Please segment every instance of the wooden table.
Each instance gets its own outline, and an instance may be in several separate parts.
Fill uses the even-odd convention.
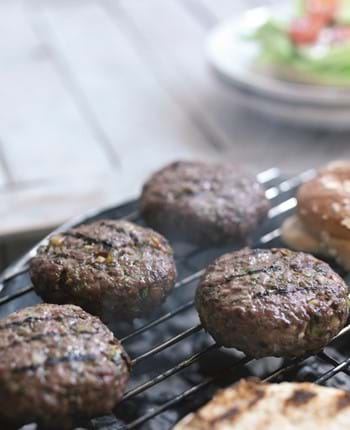
[[[243,111],[228,88],[215,81],[207,66],[203,46],[208,31],[225,17],[262,2],[228,0],[0,0],[0,172],[1,214],[0,235],[3,257],[10,261],[15,234],[22,239],[24,234],[32,240],[33,231],[40,234],[70,217],[89,208],[123,201],[138,194],[143,180],[155,169],[172,160],[180,158],[230,159],[246,164],[257,171],[277,164],[287,172],[299,171],[307,167],[322,164],[328,159],[350,156],[349,134],[334,134],[288,127]]]

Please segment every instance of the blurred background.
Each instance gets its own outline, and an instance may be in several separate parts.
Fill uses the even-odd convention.
[[[144,180],[151,172],[172,160],[181,158],[224,159],[247,165],[255,172],[277,165],[286,175],[322,164],[332,159],[350,157],[350,134],[345,128],[309,127],[258,113],[244,102],[245,94],[236,91],[213,74],[205,48],[209,32],[224,20],[239,16],[246,9],[267,4],[264,0],[0,0],[0,231],[0,268],[4,267],[55,226],[73,216],[95,207],[118,203],[137,196]],[[350,120],[350,114],[342,112],[342,122]],[[332,114],[332,107],[322,112]]]

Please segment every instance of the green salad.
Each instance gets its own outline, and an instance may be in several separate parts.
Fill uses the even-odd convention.
[[[268,19],[251,35],[259,46],[258,66],[281,78],[318,84],[339,85],[350,85],[350,0],[299,0],[296,5],[294,18],[287,22],[281,22],[272,17]]]

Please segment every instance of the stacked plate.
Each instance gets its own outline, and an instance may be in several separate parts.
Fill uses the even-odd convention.
[[[291,11],[285,8],[264,7],[250,10],[242,15],[228,20],[221,24],[211,32],[207,41],[207,53],[211,64],[216,74],[234,90],[237,100],[246,107],[262,114],[272,116],[279,120],[299,125],[321,128],[343,130],[350,129],[350,88],[345,88],[299,83],[280,79],[255,67],[258,51],[258,47],[255,41],[242,36],[257,28],[271,15],[284,20],[291,16]]]

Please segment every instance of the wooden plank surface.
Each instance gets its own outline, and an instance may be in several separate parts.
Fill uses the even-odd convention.
[[[281,2],[278,0],[250,0],[246,1],[242,0],[238,1],[232,0],[221,0],[217,1],[207,0],[188,0],[188,2],[192,7],[196,16],[198,17],[202,16],[203,19],[205,16],[208,22],[213,21],[220,21],[229,18],[234,15],[238,14],[247,9],[272,4],[277,4]],[[182,0],[186,3],[187,3],[187,0]]]
[[[188,119],[178,104],[159,83],[153,72],[139,57],[137,51],[99,4],[73,1],[47,4],[43,2],[4,4],[2,18],[7,17],[8,27],[15,28],[15,21],[20,25],[21,31],[3,52],[9,51],[14,41],[20,63],[17,79],[21,82],[14,90],[18,95],[3,118],[3,129],[8,144],[6,154],[10,161],[17,183],[33,185],[3,193],[2,220],[0,234],[8,236],[11,232],[50,227],[87,208],[127,199],[137,194],[144,179],[151,171],[176,158],[206,157],[215,158],[217,150]],[[24,61],[32,50],[45,52],[44,58]],[[5,134],[13,118],[21,122],[13,134]],[[12,91],[13,81],[4,82],[4,91]],[[9,66],[3,57],[0,66]],[[9,103],[9,95],[3,102]],[[89,180],[91,174],[96,182]],[[33,110],[27,113],[26,106]],[[68,196],[64,202],[64,191]]]
[[[0,191],[1,204],[0,208],[1,230],[0,240],[8,240],[9,237],[24,234],[29,231],[38,231],[51,229],[60,224],[65,220],[94,208],[111,205],[119,201],[119,195],[115,189],[114,185],[121,178],[111,173],[92,173],[78,181],[76,176],[68,173],[63,177],[54,178],[50,181],[33,183],[28,186],[9,188]]]
[[[88,123],[82,118],[78,109],[64,87],[52,64],[49,51],[44,44],[37,40],[18,1],[0,3],[0,137],[7,162],[10,168],[14,182],[41,180],[64,175],[68,171],[86,171],[95,170],[96,165],[106,168],[109,163],[101,147],[92,134]]]
[[[143,3],[136,0],[122,0],[116,3],[112,0],[106,1],[113,12],[118,26],[122,25],[139,46],[140,54],[147,55],[150,63],[174,96],[178,97],[183,107],[195,118],[197,123],[206,125],[207,129],[224,148],[224,156],[252,166],[257,171],[275,164],[288,172],[294,172],[324,163],[330,157],[349,156],[348,135],[324,133],[288,126],[257,116],[242,109],[236,96],[229,87],[220,85],[210,73],[203,48],[209,29],[219,21],[212,11],[217,9],[221,18],[229,16],[231,10],[240,10],[248,3],[227,1],[206,2],[207,14],[211,13],[211,20],[205,18],[200,8],[202,0],[193,0],[191,7],[188,1],[152,0]],[[157,19],[155,24],[155,10]]]
[[[123,0],[117,3],[112,1],[108,2],[110,8],[114,13],[117,25],[124,25],[125,30],[139,47],[140,54],[148,55],[148,60],[164,84],[198,125],[214,139],[223,152],[223,156],[243,161],[257,170],[270,166],[270,162],[267,158],[265,162],[261,163],[261,157],[257,153],[255,158],[250,155],[256,144],[256,133],[253,127],[248,127],[241,110],[237,105],[230,92],[215,81],[209,72],[203,48],[207,31],[200,21],[192,17],[182,3],[169,0],[151,0],[146,3],[135,0]],[[155,9],[158,17],[157,25],[153,25]],[[266,149],[261,147],[261,151],[265,153]]]
[[[82,8],[80,4],[71,4],[66,7],[43,7],[39,17],[43,38],[49,40],[55,55],[63,61],[68,71],[74,78],[76,85],[80,87],[95,115],[98,119],[118,154],[125,179],[132,181],[133,172],[137,172],[137,181],[153,169],[174,158],[195,156],[199,153],[204,157],[213,157],[217,151],[211,144],[205,140],[179,106],[159,83],[154,74],[142,60],[130,40],[99,4],[87,2]]]
[[[238,1],[228,0],[50,0],[0,0],[0,211],[1,217],[0,238],[14,233],[48,228],[89,207],[123,200],[138,194],[142,183],[151,171],[176,158],[231,159],[251,166],[255,172],[276,164],[288,173],[324,163],[330,159],[350,156],[349,133],[328,133],[287,126],[247,112],[241,108],[240,101],[232,90],[217,81],[208,67],[204,46],[209,31],[222,20],[249,7],[262,4],[261,0]]]
[[[115,25],[122,28],[136,47],[139,54],[169,93],[191,120],[194,125],[200,130],[204,137],[210,141],[221,151],[225,151],[229,143],[226,136],[222,135],[217,119],[220,114],[216,109],[215,96],[228,108],[232,108],[232,103],[220,89],[216,87],[207,72],[201,50],[198,52],[199,41],[203,41],[203,29],[187,12],[179,2],[152,0],[148,3],[133,1],[105,2],[106,10],[113,14]],[[154,16],[154,11],[157,11],[157,24],[153,26]]]

